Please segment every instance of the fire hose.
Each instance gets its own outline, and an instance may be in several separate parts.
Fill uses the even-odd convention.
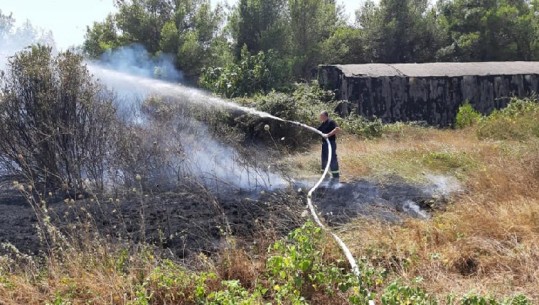
[[[355,259],[349,249],[339,236],[332,232],[322,223],[317,214],[314,206],[312,202],[312,196],[313,194],[323,182],[329,171],[331,162],[332,154],[332,147],[329,140],[326,137],[325,141],[328,146],[328,160],[326,166],[322,175],[315,185],[310,189],[307,195],[307,205],[312,216],[316,224],[322,229],[331,235],[332,237],[337,243],[341,249],[349,263],[350,266],[353,273],[359,278],[361,274]],[[312,127],[302,123],[291,121],[286,121],[288,122],[309,130],[323,136],[324,134],[320,131]]]
[[[361,275],[359,268],[356,261],[351,252],[347,246],[342,240],[342,239],[330,230],[322,223],[317,214],[314,206],[312,202],[312,196],[313,194],[323,182],[329,171],[331,162],[332,154],[332,147],[328,138],[325,139],[328,149],[328,160],[326,166],[322,175],[315,185],[310,189],[307,195],[307,205],[312,216],[316,224],[323,230],[330,234],[336,242],[344,254],[349,263],[349,264],[354,275],[359,279]],[[322,132],[312,127],[305,124],[293,121],[283,120],[311,131],[316,133],[321,136],[325,136]],[[373,305],[375,304],[373,300],[369,300],[369,305]]]

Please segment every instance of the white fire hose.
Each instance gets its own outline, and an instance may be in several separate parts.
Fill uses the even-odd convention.
[[[330,142],[327,137],[325,140],[328,146],[328,160],[326,166],[322,175],[315,185],[310,189],[307,195],[307,204],[311,214],[313,218],[317,225],[332,236],[332,237],[337,243],[343,252],[348,261],[352,271],[356,277],[360,278],[361,274],[358,267],[357,263],[351,252],[347,246],[342,240],[341,238],[331,231],[322,223],[317,214],[314,206],[312,202],[312,196],[313,194],[321,184],[323,182],[329,171],[331,162],[332,154],[332,148]],[[324,134],[320,131],[312,127],[305,124],[293,121],[285,121],[299,126],[309,130],[323,136]],[[369,300],[369,305],[373,305],[376,303],[372,300]]]
[[[312,196],[313,194],[321,184],[323,182],[329,171],[331,162],[332,154],[332,148],[329,139],[326,138],[325,140],[328,146],[328,160],[326,166],[322,175],[315,185],[310,189],[307,195],[307,204],[311,214],[314,220],[318,226],[330,234],[337,243],[343,252],[347,259],[350,265],[352,272],[359,278],[361,274],[357,265],[356,261],[353,256],[351,252],[342,239],[332,232],[322,223],[317,214],[314,206],[312,203]],[[322,132],[310,126],[298,122],[290,121],[286,121],[299,126],[305,128],[318,134],[321,136],[325,135]]]

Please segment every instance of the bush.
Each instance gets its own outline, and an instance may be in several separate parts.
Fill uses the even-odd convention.
[[[237,103],[262,111],[283,119],[293,121],[300,122],[312,126],[319,126],[318,118],[321,111],[328,110],[332,116],[334,114],[331,110],[335,108],[333,101],[333,93],[320,89],[316,84],[296,84],[296,89],[290,94],[271,92],[266,95],[259,95],[249,98],[236,99]],[[212,120],[210,124],[219,128],[226,127],[232,127],[244,135],[246,139],[254,139],[272,142],[277,139],[284,139],[278,143],[291,147],[302,147],[317,137],[314,133],[303,128],[295,127],[289,123],[285,123],[271,119],[263,118],[241,112],[237,113],[218,115],[220,119],[216,121]],[[263,129],[266,124],[270,126],[270,132]],[[204,122],[209,121],[205,118]]]
[[[352,134],[358,135],[369,139],[381,137],[384,132],[384,125],[382,121],[377,118],[372,120],[368,120],[363,117],[358,115],[354,113],[346,118],[337,118],[336,120],[340,127],[344,130]]]
[[[215,93],[229,98],[249,96],[258,93],[267,93],[273,89],[278,87],[282,84],[285,66],[281,59],[272,50],[265,52],[261,51],[255,55],[250,54],[246,48],[242,48],[241,57],[237,63],[231,63],[224,67],[205,68],[199,80],[201,86]]]
[[[495,111],[487,117],[481,119],[478,125],[477,134],[480,139],[509,140],[526,140],[532,137],[539,137],[539,102],[529,99],[523,100],[513,99],[506,108]]]
[[[318,292],[331,297],[332,301],[342,303],[347,299],[352,304],[367,304],[370,298],[375,297],[369,293],[376,282],[381,282],[381,275],[363,266],[361,279],[357,278],[354,274],[341,267],[339,261],[327,261],[323,258],[328,256],[328,237],[322,230],[310,221],[304,225],[290,233],[287,238],[277,242],[270,248],[272,256],[268,259],[266,268],[268,273],[271,292],[278,304],[308,304],[307,300],[313,298]]]
[[[395,282],[386,287],[382,296],[382,304],[389,305],[411,304],[424,305],[435,305],[439,303],[435,299],[420,288],[404,285]],[[416,283],[420,281],[419,279],[416,279]]]
[[[456,118],[455,127],[460,129],[474,125],[482,118],[481,114],[475,110],[471,104],[470,105],[469,101],[465,101],[459,108]]]
[[[103,181],[108,162],[109,141],[115,121],[114,95],[95,82],[83,63],[82,57],[69,51],[54,56],[50,47],[34,46],[15,55],[8,64],[7,71],[1,75],[0,126],[0,159],[5,166],[34,182],[50,187],[66,186],[80,188],[84,179],[94,180],[97,186],[103,187]]]

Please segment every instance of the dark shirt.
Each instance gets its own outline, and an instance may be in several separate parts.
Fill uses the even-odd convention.
[[[325,134],[327,134],[331,132],[336,128],[339,126],[333,120],[329,119],[328,119],[318,127],[318,130]],[[336,140],[336,135],[334,135],[328,138],[328,139],[333,142]],[[325,142],[324,138],[323,141],[324,142]]]

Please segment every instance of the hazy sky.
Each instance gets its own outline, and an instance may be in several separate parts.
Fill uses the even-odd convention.
[[[96,21],[100,21],[104,19],[108,13],[114,10],[113,0],[0,0],[0,9],[4,15],[12,12],[18,24],[28,20],[35,26],[43,29],[52,31],[58,48],[63,49],[82,43],[86,27]],[[360,6],[361,0],[340,0],[339,2],[344,3],[346,8],[346,12],[351,18],[354,14],[354,11]],[[233,4],[237,0],[228,0],[228,4]],[[213,4],[221,1],[219,0],[212,0]]]

